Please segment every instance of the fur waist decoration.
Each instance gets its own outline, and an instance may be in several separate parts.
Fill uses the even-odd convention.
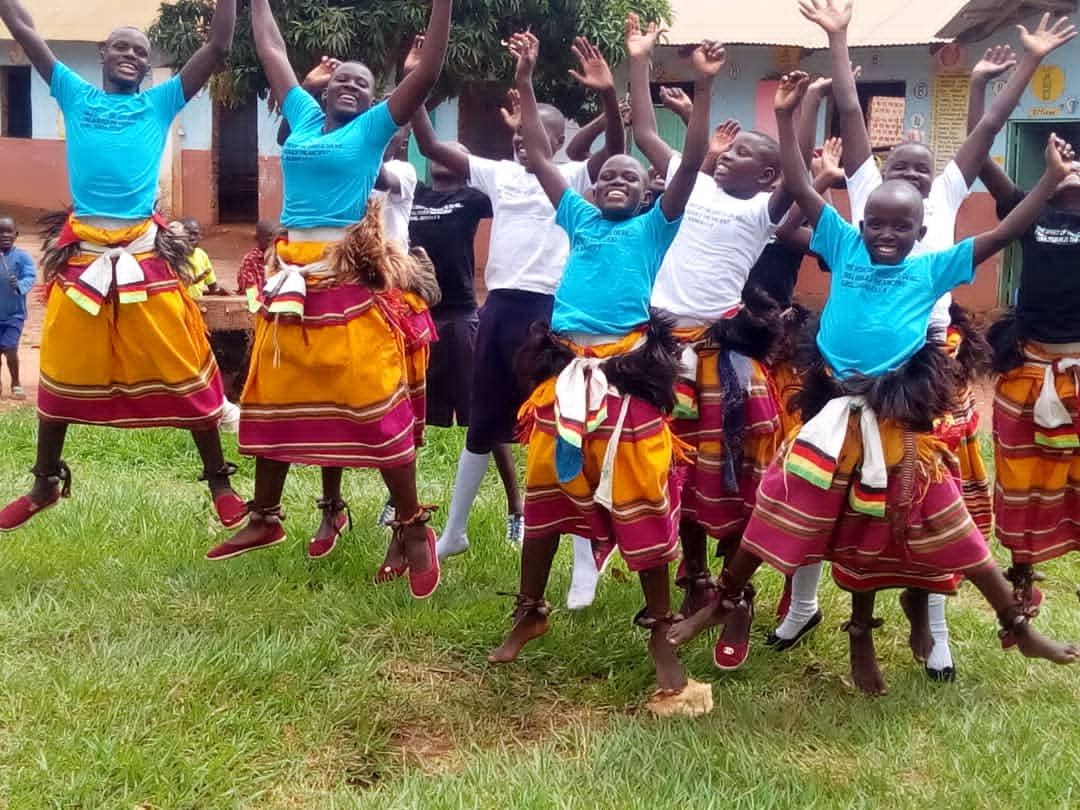
[[[744,355],[762,362],[767,362],[778,347],[783,331],[780,307],[768,294],[756,287],[747,287],[743,293],[743,307],[735,316],[717,321],[710,326],[707,335],[708,344]]]
[[[965,385],[958,364],[949,359],[938,342],[928,342],[897,370],[878,376],[859,375],[843,380],[836,378],[816,345],[819,318],[809,320],[800,344],[798,365],[804,376],[804,387],[792,397],[793,410],[800,412],[804,423],[816,416],[830,400],[845,396],[861,397],[881,420],[891,421],[918,433],[932,432],[934,420],[950,410]]]
[[[1021,367],[1024,363],[1024,356],[1014,309],[1010,310],[993,323],[987,331],[987,340],[992,352],[991,368],[994,373],[1003,374]]]
[[[678,345],[673,335],[671,321],[653,312],[645,334],[645,343],[639,348],[624,354],[606,359],[603,370],[610,384],[624,394],[649,402],[664,413],[670,413],[675,404],[674,390],[679,368]],[[529,335],[515,356],[515,373],[522,388],[530,391],[546,380],[559,375],[575,356],[569,348],[559,341],[547,322],[539,321],[531,326]]]
[[[977,329],[968,312],[961,306],[953,301],[950,308],[951,327],[959,333],[961,340],[954,359],[959,366],[965,380],[972,380],[987,373],[992,368],[992,350],[987,338]]]

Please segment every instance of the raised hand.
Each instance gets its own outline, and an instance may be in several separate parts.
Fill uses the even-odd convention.
[[[424,42],[424,35],[415,36],[411,47],[405,59],[403,66],[403,74],[407,75],[419,66],[422,55],[422,50]]]
[[[701,77],[711,78],[717,75],[726,61],[726,53],[722,44],[707,39],[695,49],[691,57],[691,63],[697,75]]]
[[[620,116],[623,126],[628,128],[632,126],[632,109],[629,97],[620,102],[619,108]]]
[[[805,71],[794,71],[783,76],[778,84],[774,98],[774,107],[777,112],[785,112],[790,113],[798,106],[805,94],[810,78]]]
[[[1027,28],[1022,25],[1017,25],[1021,43],[1025,51],[1040,59],[1044,57],[1077,35],[1076,26],[1069,24],[1068,18],[1064,16],[1057,19],[1052,26],[1048,26],[1050,14],[1045,12],[1034,32],[1029,32]]]
[[[316,94],[326,88],[336,69],[342,63],[338,59],[326,56],[323,56],[318,64],[310,71],[302,82],[302,86],[311,93]]]
[[[521,113],[520,94],[515,88],[508,91],[506,98],[509,108],[504,107],[500,107],[500,112],[503,120],[507,127],[512,131],[516,131],[521,123]]]
[[[581,71],[570,70],[569,74],[580,84],[594,90],[601,91],[614,88],[614,78],[607,62],[599,49],[585,38],[580,36],[576,38],[570,50],[580,64]]]
[[[539,39],[529,31],[514,33],[507,45],[516,62],[515,81],[530,80],[538,58],[539,48]]]
[[[646,57],[651,54],[659,38],[665,31],[655,22],[650,22],[644,32],[641,27],[640,17],[635,13],[629,13],[627,17],[625,29],[626,33],[626,43],[628,55],[632,57]]]
[[[713,154],[721,154],[727,150],[741,130],[741,126],[737,120],[729,119],[720,124],[715,128],[709,143],[709,152]]]
[[[1010,45],[1003,44],[986,49],[982,58],[976,63],[972,69],[971,77],[973,81],[987,81],[1000,75],[1016,65],[1017,59]]]
[[[813,158],[811,165],[812,175],[816,178],[826,176],[830,177],[834,182],[843,178],[844,173],[841,167],[842,150],[842,139],[838,137],[833,137],[826,140],[820,149],[820,153]]]
[[[1052,132],[1049,137],[1045,151],[1046,171],[1061,180],[1067,177],[1072,170],[1075,154],[1071,145]]]
[[[850,22],[852,14],[852,0],[799,0],[799,10],[806,19],[816,24],[828,33],[838,33],[846,30]]]
[[[684,119],[688,118],[692,111],[693,103],[690,97],[681,88],[669,86],[662,86],[659,90],[659,98],[664,107],[674,112]]]

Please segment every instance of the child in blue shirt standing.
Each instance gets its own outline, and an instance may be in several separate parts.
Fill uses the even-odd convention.
[[[717,601],[675,626],[668,638],[679,645],[712,624],[725,622],[734,607],[747,601],[746,584],[763,560],[790,576],[801,565],[829,559],[838,583],[852,592],[853,612],[844,629],[849,633],[852,680],[867,695],[886,693],[876,659],[871,631],[882,623],[873,615],[876,590],[892,587],[912,587],[941,592],[955,588],[954,573],[961,573],[979,589],[998,615],[1002,638],[1011,639],[1024,655],[1066,664],[1078,660],[1080,649],[1042,637],[1028,623],[1029,615],[1000,572],[962,500],[955,458],[933,434],[933,418],[949,408],[958,382],[927,332],[934,303],[953,287],[973,280],[975,267],[1024,233],[1067,172],[1073,157],[1072,148],[1052,135],[1046,149],[1046,170],[1038,185],[997,227],[942,251],[909,255],[925,234],[922,195],[905,181],[887,180],[869,195],[859,227],[849,225],[813,188],[799,156],[793,118],[810,78],[799,71],[782,78],[775,98],[784,182],[815,229],[810,248],[832,267],[830,292],[816,337],[816,357],[809,358],[799,404],[804,424],[787,449],[773,461],[764,479],[740,548],[722,576]]]
[[[692,54],[701,103],[696,106],[686,135],[685,160],[672,177],[659,203],[648,210],[647,173],[633,156],[613,155],[601,166],[595,189],[596,206],[583,200],[554,163],[531,85],[539,43],[531,33],[518,33],[509,44],[517,63],[516,81],[521,99],[523,135],[536,177],[556,210],[556,221],[568,234],[571,251],[554,300],[551,330],[537,329],[519,354],[518,365],[536,387],[522,409],[521,433],[529,446],[526,470],[525,527],[520,586],[513,625],[503,644],[488,656],[491,664],[514,661],[524,645],[547,632],[549,608],[543,596],[561,533],[587,537],[597,546],[618,547],[630,569],[638,572],[647,605],[634,620],[652,633],[649,644],[659,688],[649,707],[659,714],[700,714],[712,708],[710,687],[688,681],[665,635],[671,623],[668,565],[678,556],[678,489],[668,485],[675,443],[664,416],[673,408],[677,357],[670,327],[650,321],[650,293],[664,255],[675,236],[708,143],[709,103],[712,81],[723,62],[723,47],[706,42]]]
[[[27,315],[26,298],[36,279],[34,262],[28,253],[14,246],[18,233],[14,220],[8,217],[0,217],[0,354],[6,361],[11,380],[11,399],[16,400],[26,400],[26,394],[20,383],[18,349],[19,343]]]

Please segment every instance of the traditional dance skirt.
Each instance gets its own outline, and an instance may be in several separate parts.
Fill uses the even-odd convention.
[[[559,373],[540,384],[521,409],[519,428],[522,439],[528,443],[525,508],[526,540],[566,533],[592,538],[595,547],[616,545],[631,571],[645,570],[669,563],[678,556],[678,488],[673,482],[673,454],[677,447],[664,413],[665,404],[632,394],[633,382],[627,377],[651,378],[647,384],[673,389],[675,364],[674,353],[657,368],[648,362],[658,354],[643,330],[618,339],[586,346],[560,338],[565,363]]]
[[[1014,562],[1029,564],[1040,563],[1080,549],[1080,449],[1077,369],[1080,365],[1080,344],[1041,344],[1029,341],[1022,345],[1023,365],[1001,374],[997,382],[993,410],[994,445],[996,472],[994,511],[997,538],[1011,552]]]
[[[986,541],[968,513],[961,496],[958,465],[946,446],[927,431],[919,432],[894,419],[879,419],[869,401],[897,401],[896,388],[879,380],[863,389],[867,395],[838,395],[826,402],[823,407],[803,409],[808,420],[769,467],[758,494],[757,504],[744,533],[743,547],[789,576],[801,566],[823,560],[832,562],[833,576],[841,587],[855,592],[894,587],[910,587],[945,593],[954,592],[960,572],[983,564],[990,558]],[[932,358],[939,350],[929,345],[905,365],[940,369],[944,361]],[[817,390],[803,390],[809,401],[820,401]],[[932,399],[937,403],[947,402],[948,394],[944,393]],[[918,408],[928,404],[916,399]],[[893,372],[901,379],[905,371]]]
[[[753,508],[760,483],[782,440],[780,406],[777,393],[763,362],[719,346],[704,327],[674,330],[682,346],[684,363],[693,366],[693,381],[685,375],[678,383],[679,402],[672,426],[677,437],[690,446],[688,463],[682,473],[682,515],[703,525],[710,535],[721,539],[740,534]]]
[[[405,362],[408,384],[408,394],[414,417],[414,444],[418,447],[423,446],[423,436],[426,425],[427,403],[427,389],[426,382],[431,350],[431,343],[437,340],[437,332],[427,302],[417,294],[412,292],[403,292],[402,299],[408,310],[406,314],[408,325],[405,347]]]
[[[222,383],[200,312],[186,292],[176,267],[183,259],[182,250],[153,219],[119,230],[102,230],[70,217],[47,242],[45,264],[49,283],[41,346],[38,408],[41,419],[120,427],[172,427],[203,431],[217,426],[224,400]]]
[[[283,272],[270,278],[257,306],[258,313],[250,369],[241,400],[239,443],[241,453],[283,461],[335,467],[369,467],[388,468],[407,464],[415,459],[415,417],[410,399],[407,346],[418,339],[410,333],[410,319],[415,314],[398,290],[376,293],[360,281],[346,280],[325,259],[333,244],[292,233],[288,242],[279,241],[276,250]]]

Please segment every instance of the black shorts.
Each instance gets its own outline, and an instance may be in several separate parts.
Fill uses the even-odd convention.
[[[439,338],[431,347],[427,377],[427,425],[439,427],[450,427],[455,425],[469,426],[471,384],[473,376],[474,356],[478,326],[478,317],[475,310],[444,314],[435,314],[433,318]]]
[[[489,452],[495,445],[513,442],[518,411],[531,392],[521,390],[514,371],[514,356],[527,338],[532,324],[537,321],[550,321],[554,300],[553,295],[515,290],[496,290],[491,292],[480,310],[473,369],[469,428],[465,446],[473,453]]]

